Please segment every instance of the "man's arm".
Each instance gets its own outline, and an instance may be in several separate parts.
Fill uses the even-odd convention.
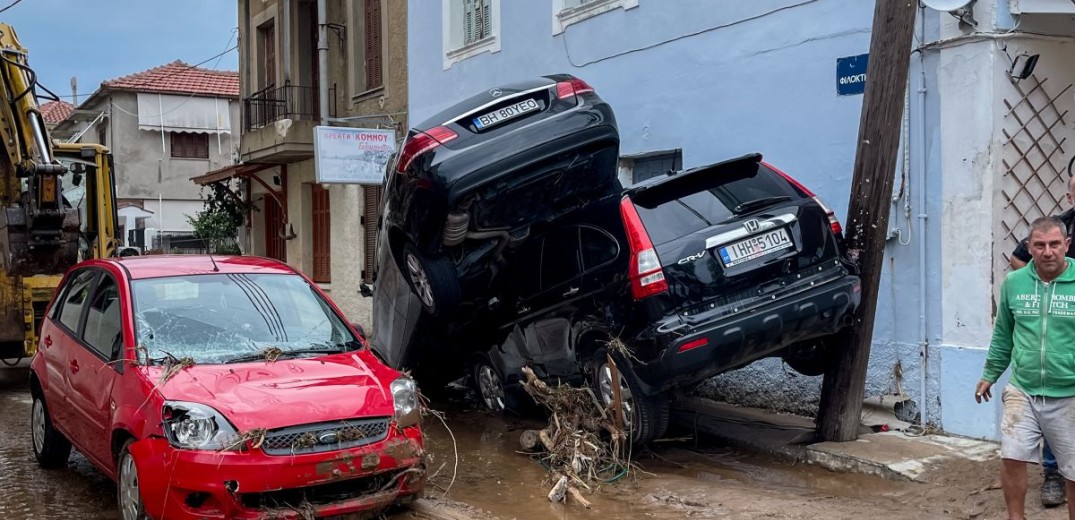
[[[1009,305],[1007,289],[1010,278],[1006,277],[1002,284],[1000,292],[1000,299],[993,334],[981,380],[991,383],[995,383],[1008,367],[1010,363],[1013,344],[1014,317]]]
[[[1013,269],[1018,269],[1024,267],[1031,259],[1027,245],[1027,239],[1023,238],[1012,252],[1010,260],[1010,264]]]

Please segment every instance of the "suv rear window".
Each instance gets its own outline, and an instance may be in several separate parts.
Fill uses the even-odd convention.
[[[787,197],[791,200],[798,200],[806,196],[770,169],[761,164],[753,164],[737,171],[698,171],[679,179],[669,180],[635,195],[632,199],[653,243],[658,245],[735,218],[734,208],[744,203],[772,197]]]

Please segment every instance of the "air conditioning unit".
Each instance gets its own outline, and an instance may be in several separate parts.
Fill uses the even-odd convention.
[[[1012,14],[1075,14],[1075,3],[1070,0],[1010,0],[1010,10]]]

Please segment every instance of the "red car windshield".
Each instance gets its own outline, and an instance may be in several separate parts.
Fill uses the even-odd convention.
[[[133,282],[135,321],[140,360],[182,359],[189,356],[198,365],[243,360],[247,357],[270,357],[347,350],[359,347],[355,337],[322,297],[301,276],[281,274],[204,274],[137,280]]]

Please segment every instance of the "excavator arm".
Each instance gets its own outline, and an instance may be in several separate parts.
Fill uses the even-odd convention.
[[[0,140],[3,144],[3,152],[0,156],[0,268],[10,276],[26,276],[60,273],[78,261],[79,227],[79,212],[64,200],[61,176],[68,170],[53,157],[53,146],[37,104],[35,92],[36,75],[27,63],[27,50],[21,46],[13,27],[0,23]]]

